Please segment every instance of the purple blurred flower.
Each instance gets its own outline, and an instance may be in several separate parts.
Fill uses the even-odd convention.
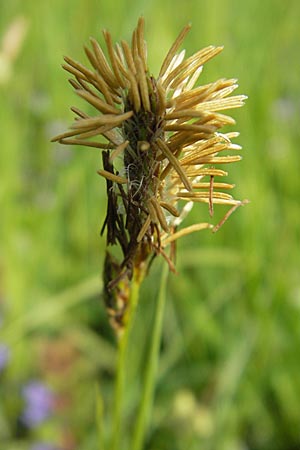
[[[40,442],[33,445],[30,449],[31,450],[58,450],[58,448],[53,446],[53,445],[48,443],[44,443]]]
[[[10,350],[8,346],[2,343],[0,343],[0,374],[2,371],[6,366],[10,358]]]
[[[22,393],[25,400],[25,408],[21,416],[21,419],[24,424],[30,428],[32,428],[38,425],[48,418],[51,413],[52,413],[54,401],[54,395],[52,391],[46,386],[42,383],[38,381],[33,381],[24,386]]]

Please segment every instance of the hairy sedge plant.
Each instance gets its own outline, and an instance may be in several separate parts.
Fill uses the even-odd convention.
[[[222,181],[227,174],[223,167],[241,159],[237,152],[242,148],[231,141],[238,136],[237,132],[219,132],[226,125],[235,125],[235,120],[220,111],[241,107],[246,99],[244,95],[231,95],[238,86],[236,79],[220,79],[205,85],[195,86],[202,71],[203,65],[222,51],[222,47],[209,46],[186,58],[185,51],[178,51],[191,25],[185,26],[164,58],[158,77],[154,77],[149,70],[147,60],[147,48],[144,39],[144,19],[140,17],[130,45],[125,41],[114,45],[109,31],[103,31],[108,58],[95,39],[91,38],[91,47],[85,47],[85,52],[90,63],[90,68],[66,56],[63,68],[73,76],[69,81],[77,95],[94,107],[96,112],[91,116],[76,107],[70,108],[76,115],[70,130],[57,136],[53,140],[64,144],[91,147],[102,150],[103,167],[97,173],[106,179],[107,199],[107,212],[102,232],[106,231],[107,248],[103,274],[106,306],[113,326],[117,334],[121,334],[126,323],[132,278],[137,277],[141,281],[153,257],[160,255],[166,260],[170,269],[174,271],[175,244],[178,238],[190,233],[205,229],[217,230],[235,209],[247,202],[234,199],[229,192],[235,185]],[[216,225],[201,222],[184,228],[180,225],[195,203],[207,203],[211,217],[217,204],[228,205],[228,210],[221,222]],[[110,249],[114,245],[121,249],[122,257],[117,258]]]

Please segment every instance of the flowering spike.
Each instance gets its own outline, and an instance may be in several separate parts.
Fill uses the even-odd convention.
[[[175,270],[173,261],[175,241],[186,234],[204,229],[218,230],[232,212],[247,201],[236,200],[229,194],[222,191],[230,191],[235,185],[218,181],[218,177],[227,176],[227,172],[214,166],[237,162],[242,158],[238,155],[227,155],[228,151],[237,151],[242,148],[230,141],[239,135],[235,132],[223,133],[219,131],[224,125],[235,125],[235,120],[219,111],[241,107],[247,97],[243,95],[230,96],[238,86],[236,79],[221,79],[205,85],[194,87],[202,71],[204,64],[222,51],[223,47],[208,46],[185,59],[185,51],[177,52],[191,26],[184,27],[164,59],[158,77],[151,76],[148,69],[146,44],[144,40],[144,19],[140,17],[137,27],[133,32],[130,46],[126,41],[114,45],[109,31],[103,31],[108,57],[94,38],[90,39],[92,48],[85,47],[85,52],[92,67],[88,68],[67,56],[63,68],[75,77],[70,82],[77,94],[98,111],[92,117],[75,107],[71,108],[76,117],[71,129],[52,139],[63,144],[81,145],[103,149],[103,168],[97,172],[106,180],[108,201],[106,217],[102,231],[107,230],[107,246],[119,245],[123,254],[120,262],[107,251],[104,270],[105,298],[111,320],[116,329],[121,329],[126,316],[130,281],[134,272],[143,272],[151,256],[159,254],[165,258],[171,270]],[[208,204],[208,213],[212,218],[215,204],[231,206],[223,219],[215,226],[205,222],[192,225],[182,229],[177,229],[196,202]],[[170,245],[171,249],[170,258],[164,249]]]

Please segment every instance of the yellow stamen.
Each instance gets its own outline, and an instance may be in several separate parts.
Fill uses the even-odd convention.
[[[127,179],[123,177],[113,174],[111,172],[101,169],[96,172],[101,176],[102,176],[107,179],[117,183],[120,184],[125,184],[127,183]]]
[[[92,118],[87,118],[81,119],[74,123],[72,126],[73,129],[77,129],[81,128],[83,129],[97,127],[103,125],[105,125],[110,126],[108,125],[116,126],[120,125],[123,121],[129,119],[133,114],[132,110],[128,112],[123,114],[118,115],[110,114],[104,114],[101,116],[96,117]]]
[[[103,30],[103,34],[105,39],[109,55],[112,66],[113,71],[120,87],[125,88],[126,84],[125,86],[124,80],[120,71],[118,67],[118,65],[116,61],[116,57],[112,42],[112,40],[111,36],[109,32],[105,30]]]
[[[165,126],[165,131],[189,131],[198,132],[211,133],[215,131],[214,127],[202,125],[191,124],[187,124],[173,123],[175,124],[170,124]]]
[[[147,70],[147,65],[145,48],[144,35],[144,19],[145,18],[141,17],[138,22],[137,31],[137,42],[138,52],[143,64],[143,68],[146,73]]]
[[[125,41],[121,41],[121,43],[126,61],[129,69],[135,76],[136,73],[136,69],[133,58],[131,50],[127,42]]]
[[[231,189],[235,187],[235,185],[233,184],[224,183],[220,182],[214,182],[213,185],[215,189]],[[196,189],[206,189],[210,187],[212,183],[208,182],[202,182],[200,183],[193,183],[193,188]],[[214,177],[215,176],[210,174],[210,177]]]
[[[244,104],[245,99],[247,99],[247,96],[243,95],[237,95],[239,96],[235,96],[223,99],[214,100],[206,102],[200,103],[196,106],[196,110],[199,111],[216,111],[234,108],[242,107]]]
[[[119,88],[119,84],[109,65],[101,48],[97,41],[93,38],[90,38],[91,43],[98,63],[97,68],[97,69],[104,79],[108,85],[112,90],[115,90]]]
[[[98,142],[87,141],[78,139],[62,139],[59,141],[61,144],[70,145],[78,145],[82,146],[93,147],[99,149],[110,149],[112,145]]]
[[[163,246],[164,246],[180,238],[193,232],[200,231],[206,229],[210,229],[214,226],[208,223],[198,223],[200,224],[195,224],[182,229],[177,232],[176,232],[165,238],[163,238],[162,242]]]
[[[117,147],[111,154],[110,157],[110,163],[114,163],[112,162],[125,150],[129,143],[129,142],[127,139],[126,141],[118,146]]]
[[[151,218],[150,214],[149,214],[146,219],[146,220],[143,225],[137,237],[137,242],[141,242],[141,241],[146,233],[149,227],[151,222]]]
[[[205,192],[183,192],[179,191],[177,194],[177,197],[182,199],[186,199],[194,201],[196,201],[196,199],[200,199],[204,198],[209,199],[210,197],[210,193],[209,191]],[[215,192],[214,191],[213,200],[220,199],[231,200],[232,196],[229,194],[224,193],[220,192]]]
[[[71,110],[72,111],[78,116],[81,118],[89,118],[89,116],[85,113],[76,107],[74,107],[74,106],[70,108]]]
[[[140,110],[141,106],[141,100],[140,96],[137,82],[135,76],[130,72],[132,71],[128,70],[128,77],[130,82],[131,88],[132,102],[133,100],[134,109],[137,113]]]
[[[146,76],[145,74],[143,65],[142,60],[139,56],[135,60],[135,62],[137,67],[137,71],[140,90],[142,102],[145,110],[150,112],[150,106],[149,95]]]
[[[155,197],[151,197],[151,199],[150,200],[156,212],[157,217],[161,226],[164,231],[168,232],[169,230],[165,217],[160,205]]]
[[[168,87],[171,83],[171,87],[174,89],[188,76],[200,66],[207,62],[210,59],[215,56],[222,51],[223,47],[219,47],[209,46],[199,51],[184,61],[180,64],[173,70],[171,72],[164,81],[163,85]]]
[[[103,113],[119,114],[122,112],[121,111],[114,107],[108,104],[99,98],[95,96],[92,95],[84,90],[77,90],[76,92],[80,97],[84,99],[97,109]]]
[[[239,155],[235,155],[235,156],[214,157],[206,157],[201,159],[201,164],[225,164],[237,162],[241,160],[243,158]]]
[[[77,70],[83,75],[85,79],[90,80],[95,79],[95,75],[94,72],[93,72],[80,63],[67,56],[65,56],[64,59],[66,63],[70,66],[71,66]],[[82,78],[82,77],[83,76],[79,77]]]
[[[168,147],[167,144],[160,139],[159,138],[156,142],[161,151],[163,152],[178,174],[187,190],[192,191],[192,186],[185,173],[177,159],[171,152]]]
[[[172,205],[170,203],[164,202],[160,202],[160,206],[162,207],[172,214],[173,216],[178,217],[180,216],[180,214],[178,210]]]
[[[155,208],[154,207],[151,201],[152,200],[148,200],[147,202],[147,206],[149,214],[153,223],[158,223],[158,219]]]
[[[183,29],[178,36],[170,49],[167,54],[164,60],[159,73],[159,78],[163,76],[165,73],[170,64],[178,49],[182,43],[185,37],[191,28],[191,24],[187,24]]]

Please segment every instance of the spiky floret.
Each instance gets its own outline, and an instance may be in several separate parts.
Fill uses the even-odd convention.
[[[146,44],[144,40],[144,19],[140,17],[137,27],[133,32],[131,45],[124,41],[114,46],[109,31],[103,31],[107,49],[108,60],[97,41],[91,37],[91,48],[85,47],[86,54],[91,64],[92,70],[66,56],[63,68],[74,76],[70,81],[77,94],[95,108],[99,112],[91,117],[76,107],[71,108],[77,117],[70,130],[52,139],[63,144],[80,145],[103,149],[103,168],[97,172],[106,179],[108,202],[107,213],[104,226],[107,230],[107,245],[119,244],[123,252],[123,258],[118,271],[114,260],[114,278],[106,283],[108,292],[117,287],[120,280],[130,279],[134,268],[146,262],[151,254],[162,253],[173,270],[172,260],[166,255],[164,248],[186,234],[205,228],[212,228],[215,232],[233,211],[245,202],[233,198],[228,192],[235,185],[215,180],[228,174],[217,166],[239,161],[241,157],[235,153],[242,148],[230,141],[239,135],[235,132],[219,133],[222,126],[235,124],[234,120],[220,111],[241,107],[246,99],[244,95],[230,95],[238,87],[236,79],[223,79],[201,86],[195,86],[204,64],[222,51],[222,47],[208,46],[185,59],[185,51],[177,52],[190,28],[189,24],[182,30],[164,59],[158,77],[154,78],[148,70]],[[214,204],[222,204],[231,207],[223,219],[216,227],[208,223],[199,223],[180,230],[176,230],[193,204],[198,202],[207,203],[212,217]],[[232,151],[233,155],[227,155],[226,151]]]

